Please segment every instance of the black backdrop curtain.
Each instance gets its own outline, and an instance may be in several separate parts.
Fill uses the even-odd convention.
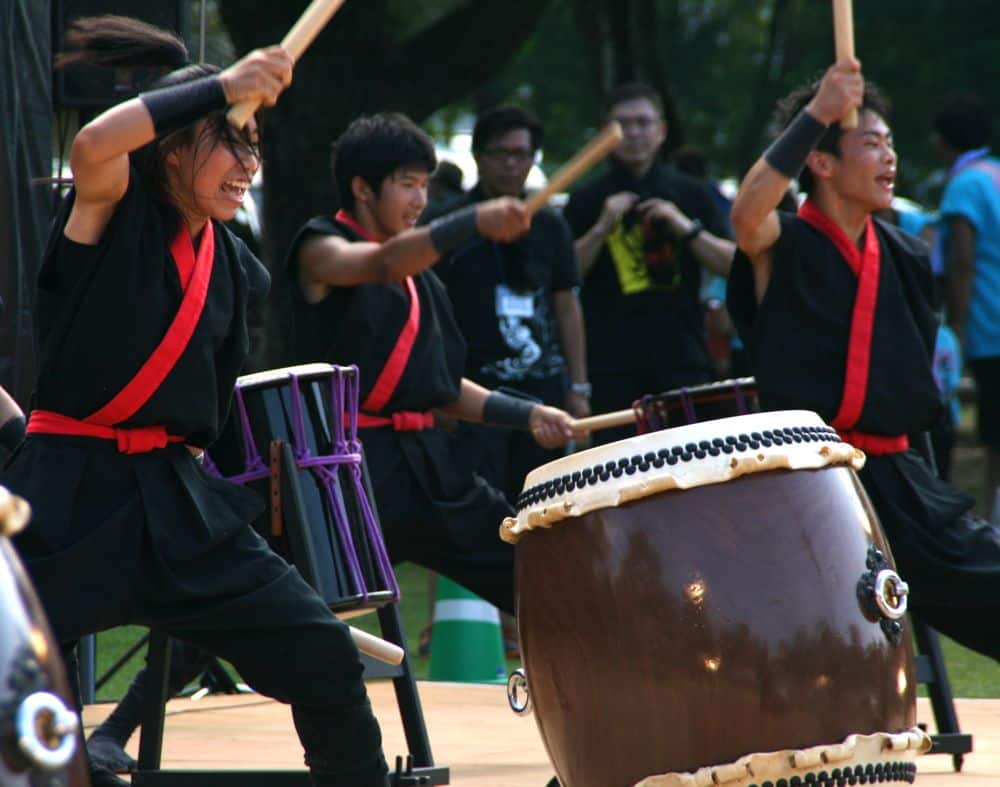
[[[35,275],[42,255],[53,206],[51,187],[31,184],[33,179],[51,175],[52,143],[52,93],[50,0],[0,0],[0,296],[4,303],[0,316],[0,382],[23,406],[27,405],[33,381],[35,361],[32,314]]]

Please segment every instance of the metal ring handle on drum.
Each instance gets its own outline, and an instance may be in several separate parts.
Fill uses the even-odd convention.
[[[16,712],[15,725],[18,746],[21,752],[33,766],[50,771],[62,768],[69,764],[76,750],[78,719],[76,713],[69,710],[59,697],[49,692],[38,691],[25,698]],[[57,740],[56,746],[51,744],[52,740]]]
[[[532,703],[526,674],[523,668],[517,668],[509,675],[507,683],[507,695],[510,708],[519,715],[524,715],[532,713]]]
[[[874,585],[874,593],[875,601],[881,613],[889,619],[897,620],[907,614],[909,587],[896,572],[890,569],[883,569],[877,573]]]

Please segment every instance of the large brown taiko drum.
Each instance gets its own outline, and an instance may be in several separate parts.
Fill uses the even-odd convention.
[[[930,742],[915,726],[915,683],[912,647],[905,626],[906,583],[895,574],[886,539],[854,471],[865,459],[812,412],[786,411],[728,418],[654,432],[572,455],[538,468],[527,477],[516,517],[503,522],[501,537],[516,544],[517,615],[527,686],[543,741],[564,787],[723,785],[727,787],[912,782],[916,770],[912,758]]]
[[[51,635],[38,599],[8,538],[27,524],[28,505],[0,486],[0,785],[7,787],[85,787],[90,784],[83,759],[79,726],[57,646]]]

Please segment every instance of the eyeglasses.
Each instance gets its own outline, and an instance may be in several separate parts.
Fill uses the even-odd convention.
[[[482,155],[496,162],[510,162],[516,164],[525,164],[534,160],[535,154],[533,150],[521,148],[488,148],[484,150]]]

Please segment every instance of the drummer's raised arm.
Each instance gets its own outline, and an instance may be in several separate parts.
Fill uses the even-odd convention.
[[[806,166],[816,146],[826,133],[830,124],[836,122],[850,110],[860,105],[863,88],[859,62],[851,59],[838,62],[827,70],[814,97],[787,125],[780,135],[755,163],[743,180],[732,207],[731,218],[737,245],[755,265],[769,263],[769,252],[781,234],[776,208],[792,183]]]

